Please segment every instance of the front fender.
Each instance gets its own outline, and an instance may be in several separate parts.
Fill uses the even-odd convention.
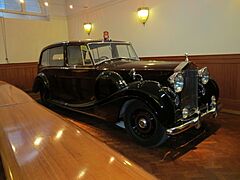
[[[156,115],[159,119],[164,127],[169,127],[173,124],[175,119],[174,110],[174,105],[172,97],[170,95],[171,93],[169,88],[161,86],[159,82],[153,81],[137,81],[139,82],[134,82],[130,84],[126,93],[137,95],[137,97],[141,99],[143,101],[151,108],[152,108]]]
[[[211,97],[214,95],[215,96],[217,101],[218,101],[219,97],[219,88],[215,80],[211,79],[210,79],[208,83],[206,85],[202,85],[204,88],[205,94],[201,93],[199,93],[200,98],[199,100],[199,104],[203,103],[204,104],[209,103],[210,105],[211,101]]]
[[[39,73],[35,79],[34,82],[32,90],[34,92],[38,92],[40,90],[41,86],[45,86],[48,90],[49,88],[49,83],[47,78],[45,74],[43,73]]]

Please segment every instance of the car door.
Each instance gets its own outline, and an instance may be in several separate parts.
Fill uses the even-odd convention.
[[[94,87],[97,74],[89,54],[87,46],[82,44],[83,45],[68,45],[66,49],[68,50],[66,51],[67,57],[67,68],[65,72],[66,80],[69,81],[64,84],[68,84],[68,88],[66,89],[71,97],[69,98],[68,103],[79,104],[87,103],[92,102],[95,100],[95,94]]]
[[[64,65],[65,67],[64,58],[64,47],[63,45],[59,45],[59,46],[52,47],[45,50],[42,54],[41,67],[41,72],[45,74],[49,83],[49,90],[52,98],[55,99],[62,99],[63,93],[64,95],[64,90],[62,86],[62,78],[61,78],[64,73]]]

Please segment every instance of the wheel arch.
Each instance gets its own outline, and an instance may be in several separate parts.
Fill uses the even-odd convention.
[[[128,100],[123,103],[119,109],[118,117],[119,119],[123,119],[124,118],[124,114],[127,113],[128,106],[130,106],[133,101],[141,101],[141,102],[146,104],[154,113],[158,118],[163,126],[167,127],[171,126],[174,122],[174,108],[172,102],[165,89],[157,85],[158,91],[154,93],[153,92],[149,92],[143,91],[141,87],[138,89],[133,89],[129,88],[127,93],[129,97]],[[145,85],[151,85],[147,83],[146,83]],[[148,88],[151,89],[155,89],[153,88]]]
[[[47,78],[45,74],[43,73],[39,73],[35,79],[34,82],[32,90],[33,92],[37,92],[41,90],[39,89],[43,86],[48,89],[49,89],[49,83]]]

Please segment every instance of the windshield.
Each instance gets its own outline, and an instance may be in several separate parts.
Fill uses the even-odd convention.
[[[98,43],[90,43],[88,44],[90,51],[90,52],[95,63],[96,64],[97,64],[111,60],[117,59],[121,59],[136,60],[134,61],[139,60],[139,59],[130,43],[112,42],[102,42]]]

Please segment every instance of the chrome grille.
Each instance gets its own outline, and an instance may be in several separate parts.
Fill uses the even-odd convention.
[[[184,87],[181,94],[181,108],[188,108],[190,113],[190,115],[194,113],[198,106],[198,76],[197,69],[186,69],[184,72]]]

